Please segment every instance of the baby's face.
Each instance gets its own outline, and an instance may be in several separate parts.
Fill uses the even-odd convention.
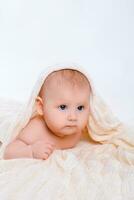
[[[56,87],[51,89],[51,90],[48,95],[47,99],[43,104],[43,111],[44,117],[46,124],[51,131],[56,135],[59,136],[70,135],[78,132],[83,130],[87,124],[89,116],[89,104],[90,92],[87,86],[85,89],[81,88],[71,89],[67,86],[63,86],[58,88]]]

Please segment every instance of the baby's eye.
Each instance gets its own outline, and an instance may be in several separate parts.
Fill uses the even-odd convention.
[[[80,110],[80,111],[84,109],[84,106],[78,106],[78,110]]]
[[[66,106],[67,105],[61,105],[59,107],[61,110],[65,110]]]

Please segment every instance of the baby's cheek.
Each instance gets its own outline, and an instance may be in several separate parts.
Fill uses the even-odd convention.
[[[80,125],[82,129],[86,127],[84,126],[87,126],[88,122],[88,118],[86,118],[88,117],[84,118],[80,121]]]
[[[61,128],[64,124],[63,123],[63,119],[56,115],[52,115],[49,119],[49,123],[52,129],[56,131],[57,130]]]

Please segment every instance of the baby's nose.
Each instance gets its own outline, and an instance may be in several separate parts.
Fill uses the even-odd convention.
[[[75,111],[70,111],[72,112],[69,112],[68,116],[68,120],[75,121],[77,120],[77,115]]]

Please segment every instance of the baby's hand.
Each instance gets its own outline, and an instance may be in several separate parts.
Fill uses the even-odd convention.
[[[51,154],[54,150],[55,149],[55,145],[52,143],[46,141],[42,141],[40,140],[31,145],[33,154],[33,157],[39,159],[44,159],[46,160]]]

